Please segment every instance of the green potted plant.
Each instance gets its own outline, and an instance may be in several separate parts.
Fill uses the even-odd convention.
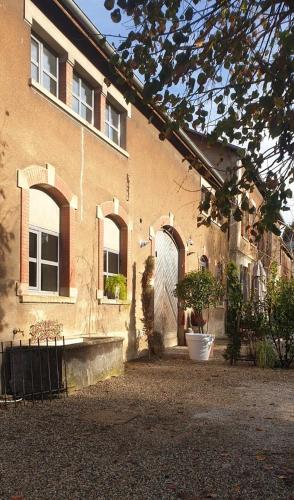
[[[208,332],[208,323],[203,318],[203,311],[210,308],[212,306],[216,306],[223,294],[223,288],[220,282],[214,277],[210,271],[206,270],[188,272],[185,277],[176,285],[175,294],[181,302],[184,309],[191,309],[194,326],[199,330],[195,333],[191,327],[186,333],[186,339],[188,347],[190,359],[197,361],[203,361],[208,360],[212,345],[215,337]],[[206,333],[204,333],[204,325],[207,325]]]
[[[125,276],[121,274],[117,274],[119,275],[108,276],[106,277],[105,284],[105,291],[107,295],[107,297],[113,299],[126,300],[127,298],[127,280]]]

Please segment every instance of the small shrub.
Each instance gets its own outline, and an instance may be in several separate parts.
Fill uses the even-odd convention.
[[[161,358],[163,355],[165,350],[162,333],[154,330],[153,334],[150,339],[151,349],[153,354]]]
[[[268,340],[264,339],[265,340],[258,341],[256,344],[256,361],[257,365],[261,368],[274,368],[277,364],[278,360],[277,355],[275,351],[273,346]]]
[[[143,319],[142,317],[144,335],[146,335],[148,347],[149,357],[150,359],[151,354],[162,356],[164,349],[163,339],[161,333],[154,331],[154,283],[153,285],[155,261],[153,256],[149,256],[145,262],[145,268],[143,273],[141,282],[142,288],[141,299],[142,303]]]
[[[228,337],[228,342],[224,356],[232,364],[236,363],[240,356],[241,344],[241,339],[240,324],[243,307],[243,297],[238,268],[235,263],[229,261],[227,268],[227,305],[226,330],[226,334]]]
[[[126,300],[127,298],[127,280],[125,276],[120,274],[112,276],[107,276],[105,282],[105,293],[106,291],[108,297],[111,298],[116,298],[116,293],[118,289],[119,291],[119,299],[122,300]]]
[[[267,289],[266,302],[268,318],[268,330],[272,340],[282,368],[289,368],[294,359],[294,278],[288,279],[284,277],[277,278],[277,268],[275,264],[272,267]]]

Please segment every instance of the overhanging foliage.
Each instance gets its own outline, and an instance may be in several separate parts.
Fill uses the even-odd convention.
[[[279,234],[277,222],[280,218],[280,211],[287,210],[287,200],[292,194],[288,184],[293,182],[294,88],[294,39],[293,16],[294,4],[292,0],[211,0],[207,2],[194,0],[104,0],[105,7],[111,11],[112,21],[119,23],[124,15],[133,20],[133,26],[118,47],[118,54],[113,57],[113,64],[122,70],[130,82],[137,71],[144,79],[143,100],[169,116],[165,131],[160,134],[161,138],[168,136],[171,131],[188,125],[196,130],[208,132],[211,141],[235,142],[245,147],[246,153],[242,161],[245,171],[240,180],[237,167],[230,170],[221,197],[216,196],[212,201],[221,214],[228,218],[228,211],[240,218],[240,210],[246,210],[245,206],[236,210],[235,197],[261,179],[263,184],[264,203],[260,209],[258,227],[261,232],[267,228]],[[266,136],[270,141],[268,149],[262,152],[262,145]],[[128,88],[125,98],[132,100],[132,93]]]

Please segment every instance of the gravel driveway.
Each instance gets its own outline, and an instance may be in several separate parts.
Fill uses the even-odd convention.
[[[8,409],[0,408],[0,498],[4,500],[21,491],[26,500],[163,499],[180,499],[191,500],[211,498],[226,499],[294,499],[294,371],[262,370],[248,366],[229,367],[219,358],[206,364],[194,364],[188,360],[185,349],[178,349],[162,360],[151,362],[140,361],[128,363],[124,376],[106,381],[65,399]]]

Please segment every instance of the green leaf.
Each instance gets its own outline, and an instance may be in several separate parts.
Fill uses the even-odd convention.
[[[222,95],[218,95],[220,96],[217,96],[214,100],[215,103],[218,104],[223,100],[223,96]]]
[[[104,2],[104,6],[108,11],[109,9],[109,11],[113,9],[115,4],[115,0],[105,0]]]
[[[280,109],[284,108],[285,104],[284,99],[281,97],[274,97],[274,102],[276,107]]]
[[[204,85],[206,83],[207,79],[207,77],[205,73],[200,73],[197,78],[197,81],[199,85]]]
[[[193,17],[193,9],[192,7],[188,7],[185,12],[185,18],[187,21],[191,21]]]
[[[114,23],[119,23],[121,20],[121,16],[120,9],[115,9],[111,14],[111,18]]]
[[[239,207],[237,207],[233,214],[234,219],[237,221],[242,221],[243,214]]]
[[[225,110],[225,105],[222,103],[220,103],[217,107],[217,113],[219,114],[223,114]]]

